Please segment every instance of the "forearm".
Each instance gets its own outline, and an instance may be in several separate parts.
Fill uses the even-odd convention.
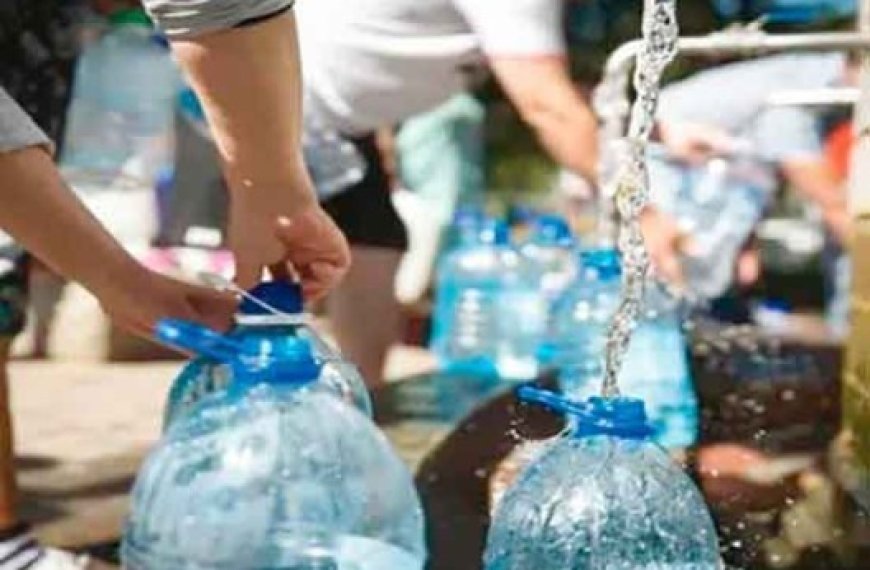
[[[300,66],[295,24],[292,13],[286,13],[257,24],[173,41],[176,55],[203,104],[221,156],[227,180],[233,194],[280,190],[285,196],[289,195],[301,206],[316,201],[304,168],[300,144],[301,110]]]
[[[490,64],[496,76],[523,119],[535,132],[541,142],[552,157],[562,165],[591,181],[596,180],[598,154],[597,145],[598,134],[597,121],[590,107],[570,78],[566,59],[561,56],[547,57],[497,57],[491,59]]]
[[[542,109],[527,117],[527,121],[534,130],[542,144],[550,155],[563,166],[593,182],[597,181],[597,163],[598,159],[597,142],[597,122],[588,107],[581,100],[565,105],[561,108]]]
[[[117,279],[129,279],[133,282],[142,269],[112,238],[66,187],[45,148],[32,147],[0,154],[0,226],[29,251],[64,276],[80,282],[97,295],[116,285]]]

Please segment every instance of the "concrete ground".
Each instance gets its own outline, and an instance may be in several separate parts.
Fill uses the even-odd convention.
[[[176,362],[116,364],[76,361],[17,361],[12,364],[11,380],[23,513],[35,526],[38,535],[49,544],[77,548],[113,540],[119,536],[127,504],[127,494],[143,455],[158,435],[164,399],[171,381],[180,365]],[[432,366],[431,356],[419,349],[399,348],[391,356],[387,376],[396,378],[424,371]]]

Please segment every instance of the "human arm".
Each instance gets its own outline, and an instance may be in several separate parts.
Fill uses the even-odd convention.
[[[7,231],[25,248],[59,273],[82,284],[96,295],[104,309],[117,325],[141,335],[149,336],[157,320],[168,317],[192,320],[220,329],[228,327],[235,302],[231,297],[163,277],[146,269],[130,256],[103,228],[82,205],[64,184],[46,148],[42,146],[28,146],[0,152],[0,227]]]
[[[478,38],[486,59],[499,83],[524,120],[533,130],[551,156],[564,166],[590,180],[595,180],[597,155],[597,122],[588,104],[570,78],[563,28],[563,0],[453,0]]]
[[[505,56],[492,56],[488,61],[495,76],[524,121],[532,128],[546,150],[555,160],[565,167],[589,180],[596,180],[597,159],[597,121],[589,105],[572,82],[568,71],[567,60],[562,56],[554,55],[539,57]]]
[[[343,236],[320,208],[302,159],[300,67],[295,21],[291,12],[280,11],[289,7],[291,2],[274,0],[217,0],[203,4],[195,19],[187,19],[186,2],[153,0],[145,2],[171,39],[174,52],[203,105],[216,142],[231,193],[230,242],[237,259],[237,282],[247,288],[259,281],[263,268],[272,268],[279,273],[291,270],[300,275],[307,297],[320,297],[342,277],[349,264],[349,251]],[[266,18],[251,25],[233,27],[244,20]]]

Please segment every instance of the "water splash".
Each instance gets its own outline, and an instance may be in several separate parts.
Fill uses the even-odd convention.
[[[620,219],[618,245],[623,257],[623,293],[621,302],[608,332],[604,381],[602,391],[605,397],[619,396],[618,376],[632,333],[642,309],[645,283],[649,266],[649,259],[642,236],[639,217],[648,200],[648,174],[646,166],[646,146],[654,126],[659,94],[659,81],[664,70],[677,53],[679,29],[676,13],[676,0],[645,0],[642,25],[642,46],[637,58],[634,76],[634,85],[637,95],[632,108],[628,134],[623,144],[626,155],[616,182],[614,196]]]

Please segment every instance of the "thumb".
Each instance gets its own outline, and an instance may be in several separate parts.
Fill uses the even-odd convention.
[[[247,290],[252,288],[260,282],[263,268],[261,264],[254,261],[243,258],[237,258],[236,262],[234,282],[241,288]]]

